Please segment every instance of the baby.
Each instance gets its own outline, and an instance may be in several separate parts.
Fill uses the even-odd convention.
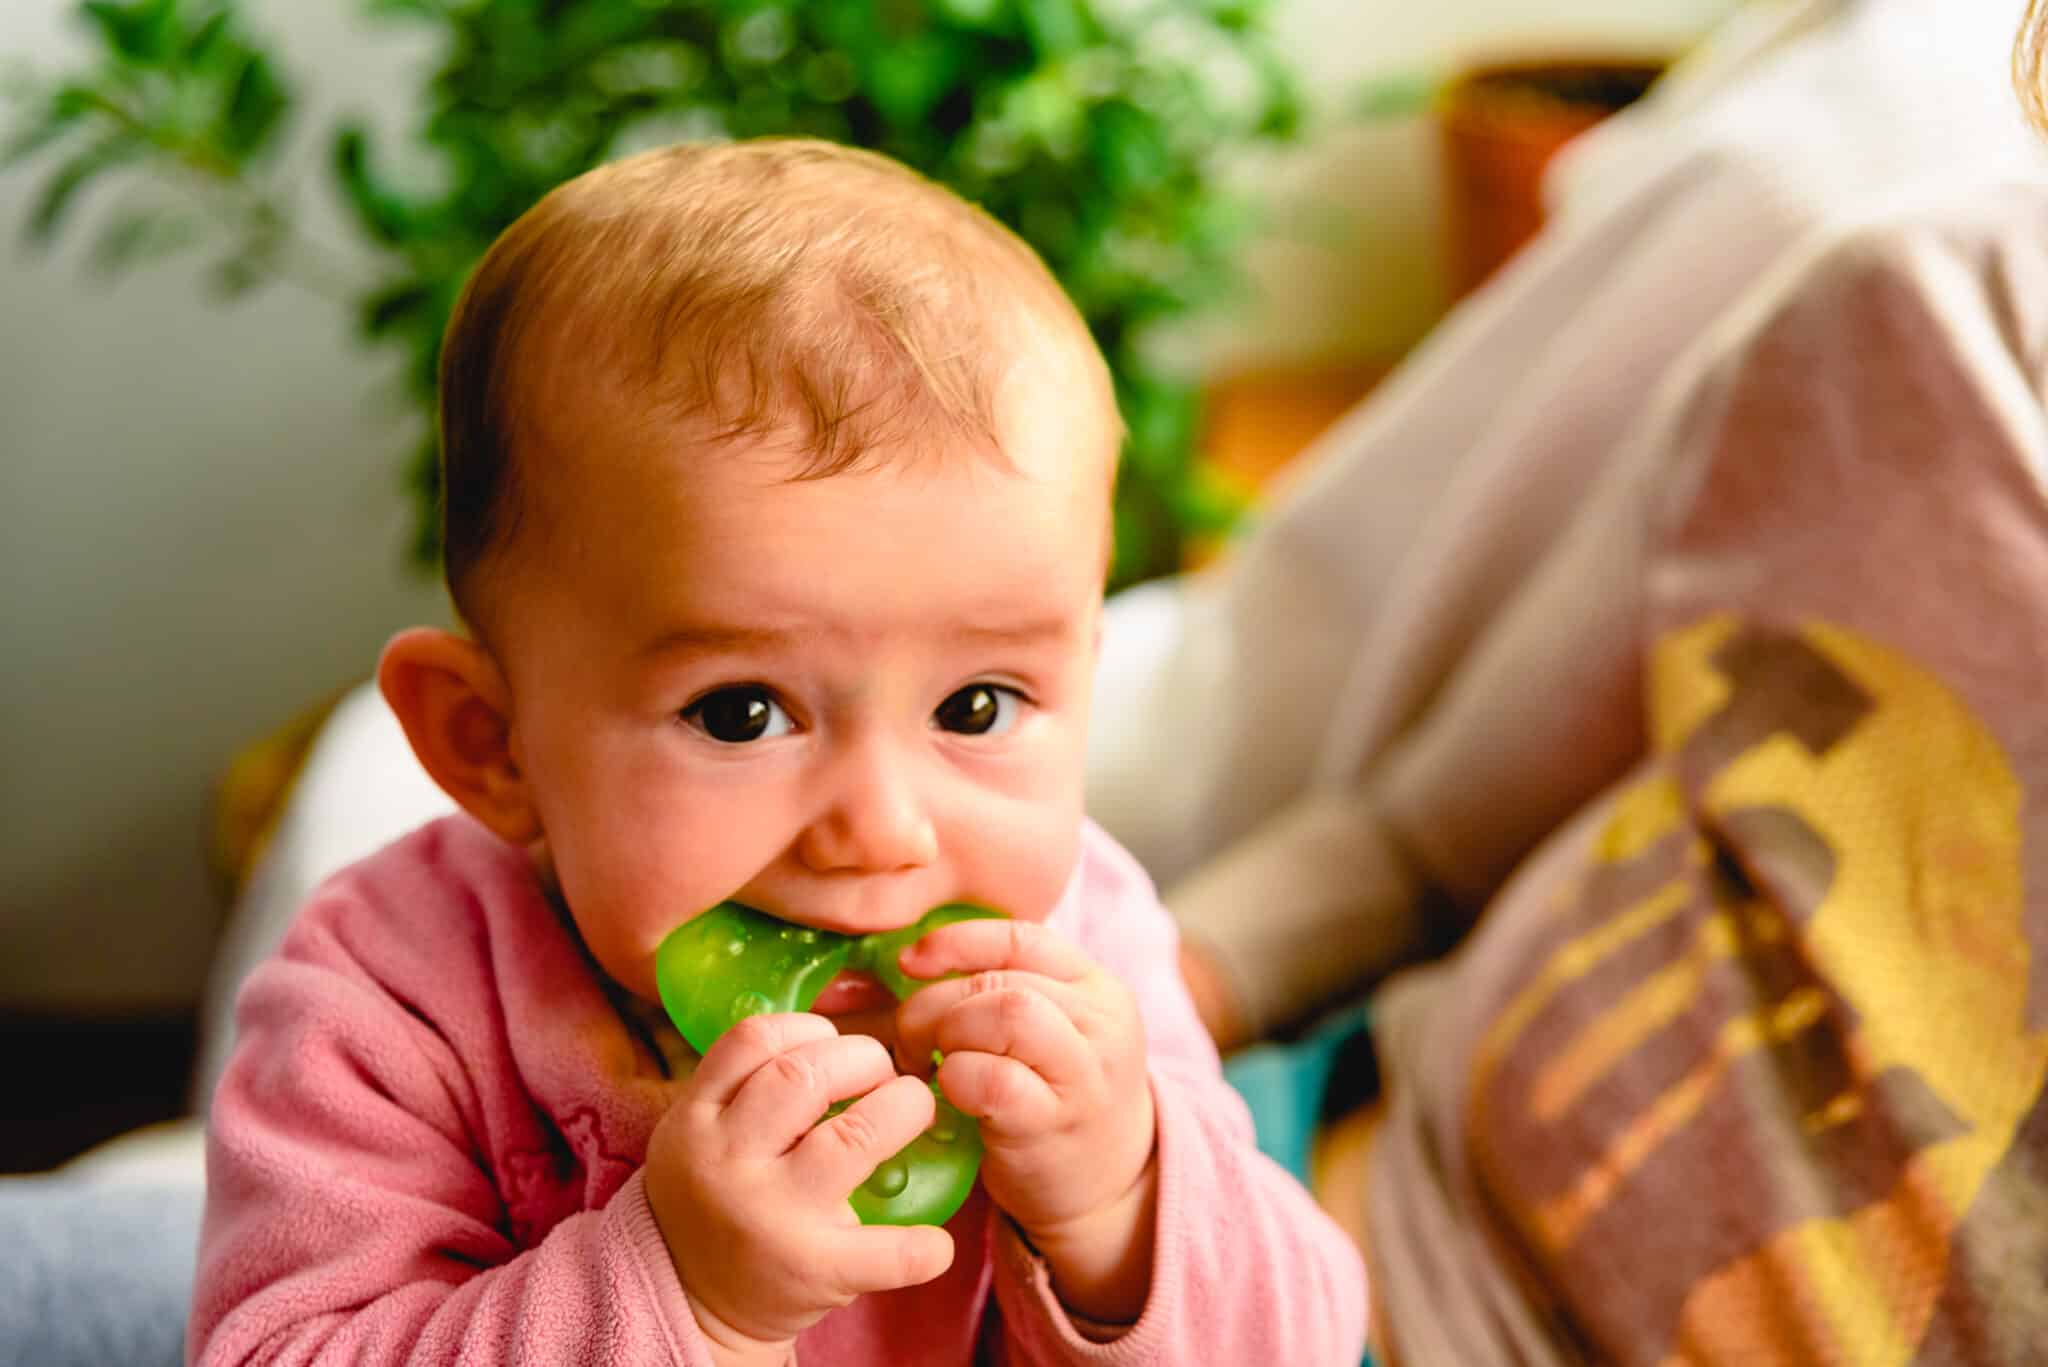
[[[590,173],[552,193],[491,248],[453,313],[441,366],[448,584],[469,634],[413,629],[387,646],[379,683],[426,769],[462,808],[329,881],[240,997],[240,1041],[212,1113],[208,1207],[188,1356],[194,1361],[856,1364],[1122,1362],[1351,1367],[1362,1351],[1365,1285],[1354,1250],[1290,1179],[1263,1158],[1177,978],[1174,932],[1143,873],[1082,815],[1082,760],[1120,428],[1108,373],[1082,321],[1030,250],[981,212],[883,158],[822,143],[773,141],[662,149]],[[674,928],[729,898],[795,925],[854,935],[902,929],[944,902],[985,903],[1008,917],[943,925],[901,953],[900,968],[926,985],[899,1005],[869,973],[841,973],[807,1013],[749,1017],[696,1058],[658,1008],[655,950]],[[848,1195],[932,1122],[936,1087],[982,1126],[981,1187],[947,1226],[861,1226]]]

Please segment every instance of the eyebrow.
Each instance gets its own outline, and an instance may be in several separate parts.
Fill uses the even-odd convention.
[[[648,656],[678,652],[713,653],[768,649],[789,644],[798,633],[782,629],[726,624],[693,624],[672,629],[655,638],[643,649],[642,654]]]
[[[641,654],[649,656],[678,652],[706,654],[786,649],[811,633],[800,628],[718,623],[696,623],[677,627],[658,636],[647,645]],[[1058,616],[995,624],[956,622],[947,633],[955,640],[981,646],[1020,648],[1048,643],[1064,638],[1075,629],[1074,624]]]

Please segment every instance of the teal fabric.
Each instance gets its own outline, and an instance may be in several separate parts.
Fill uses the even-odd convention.
[[[1242,1095],[1252,1112],[1258,1148],[1307,1185],[1311,1147],[1334,1064],[1345,1046],[1369,1028],[1368,1008],[1361,1004],[1331,1016],[1297,1042],[1258,1045],[1231,1056],[1224,1064],[1225,1079]],[[1360,1367],[1376,1367],[1368,1351]]]
[[[1345,1046],[1368,1029],[1368,1009],[1361,1004],[1330,1016],[1297,1042],[1256,1045],[1231,1056],[1224,1064],[1225,1078],[1246,1100],[1253,1117],[1258,1147],[1306,1185],[1310,1150],[1334,1064]]]

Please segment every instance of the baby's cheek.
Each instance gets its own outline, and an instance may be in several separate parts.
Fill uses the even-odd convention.
[[[1074,871],[1080,848],[1081,820],[1078,810],[1069,813],[1054,809],[1040,808],[1015,815],[989,854],[986,884],[990,890],[984,901],[1022,920],[1044,921],[1056,907]]]
[[[716,903],[723,893],[677,876],[677,870],[702,869],[653,840],[634,842],[593,842],[579,849],[576,859],[557,858],[561,893],[591,954],[610,977],[635,994],[649,1000],[655,999],[654,952],[668,933]]]

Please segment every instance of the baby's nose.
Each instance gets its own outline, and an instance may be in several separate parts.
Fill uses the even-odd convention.
[[[797,839],[799,859],[813,872],[831,874],[888,874],[911,871],[932,864],[939,854],[935,825],[914,780],[909,761],[877,741],[850,752],[824,779],[823,803]]]

